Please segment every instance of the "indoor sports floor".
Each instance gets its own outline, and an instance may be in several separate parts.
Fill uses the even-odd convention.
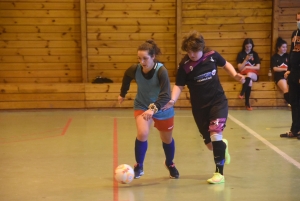
[[[136,132],[132,109],[90,110],[53,110],[31,111],[0,111],[0,201],[152,201],[196,201],[200,200],[221,201],[300,201],[300,196],[298,191],[300,180],[300,140],[279,138],[279,134],[289,130],[291,122],[291,114],[289,108],[281,109],[256,109],[250,112],[245,110],[230,110],[224,136],[229,142],[229,149],[231,156],[231,164],[224,167],[226,182],[223,184],[209,184],[205,181],[212,176],[215,168],[212,153],[206,149],[198,132],[190,110],[176,110],[174,136],[176,147],[175,162],[180,174],[180,179],[169,179],[168,172],[164,166],[164,154],[158,132],[152,127],[149,139],[149,144],[144,166],[145,175],[129,184],[117,184],[113,178],[114,168],[119,164],[125,164],[134,165],[134,143]]]

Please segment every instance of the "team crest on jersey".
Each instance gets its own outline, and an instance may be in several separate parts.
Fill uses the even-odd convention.
[[[212,72],[213,77],[216,73],[216,70],[214,69]]]

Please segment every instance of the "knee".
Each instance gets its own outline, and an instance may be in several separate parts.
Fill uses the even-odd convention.
[[[251,79],[248,86],[250,86],[251,87],[253,83],[252,79]]]
[[[137,139],[141,141],[146,141],[148,138],[149,132],[147,131],[139,131],[137,134]]]
[[[160,136],[162,141],[163,142],[167,144],[169,144],[173,141],[172,132],[160,132]]]
[[[213,151],[213,147],[212,142],[210,142],[207,144],[206,145],[208,149],[208,150]]]
[[[226,120],[226,118],[218,118],[218,119],[210,121],[209,130],[210,132],[214,132],[218,133],[222,132],[226,125],[225,126]]]

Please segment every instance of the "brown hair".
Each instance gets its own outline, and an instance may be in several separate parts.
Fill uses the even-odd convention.
[[[155,40],[147,40],[138,47],[138,51],[148,51],[148,53],[151,57],[156,56],[157,56],[162,53],[161,52],[160,48],[156,45],[157,44],[153,41]]]
[[[244,39],[242,46],[242,51],[245,51],[245,45],[250,44],[252,45],[251,51],[253,51],[255,45],[254,44],[253,40],[251,38],[248,38]]]
[[[283,39],[280,37],[278,37],[276,42],[275,53],[277,53],[279,48],[284,44],[287,44],[287,42]]]
[[[182,50],[187,52],[190,51],[196,52],[199,51],[204,51],[205,47],[205,42],[203,37],[198,31],[194,30],[191,31],[183,37],[183,39],[181,47]]]

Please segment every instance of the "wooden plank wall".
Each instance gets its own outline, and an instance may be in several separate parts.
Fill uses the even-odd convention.
[[[58,83],[81,82],[82,78],[81,71],[80,12],[79,0],[0,0],[0,83]]]
[[[262,81],[267,80],[267,75],[270,63],[271,37],[272,7],[272,0],[216,0],[212,1],[202,0],[182,0],[182,35],[194,29],[195,29],[202,33],[202,34],[206,40],[206,45],[222,54],[226,60],[233,64],[237,68],[236,58],[238,52],[242,50],[242,44],[245,38],[253,38],[255,46],[254,50],[258,53],[261,60],[260,80]],[[221,81],[233,81],[233,79],[228,76],[225,71],[220,71],[219,74],[221,78]]]
[[[119,94],[121,84],[119,83],[114,84],[86,85],[86,108],[132,108],[134,99],[137,91],[137,86],[135,83],[131,84],[130,90],[126,97],[125,101],[120,106],[117,101],[117,97]],[[272,82],[257,82],[253,84],[253,92],[251,93],[250,102],[251,106],[256,107],[286,107],[287,105],[284,100],[282,92],[278,91],[274,83]],[[234,82],[223,82],[222,85],[224,89],[226,95],[228,99],[228,103],[230,107],[239,108],[244,108],[244,100],[239,99],[237,98],[242,86],[241,84]],[[190,96],[187,87],[185,87],[175,105],[175,108],[190,108]],[[174,84],[172,82],[172,87]]]
[[[133,63],[137,62],[136,57],[136,48],[143,41],[150,38],[154,39],[162,49],[163,54],[160,59],[169,70],[170,80],[174,81],[176,66],[181,57],[180,44],[182,35],[192,29],[200,30],[206,39],[207,45],[221,53],[230,62],[236,66],[235,60],[244,38],[249,37],[253,38],[256,45],[255,49],[259,54],[262,60],[261,81],[267,80],[266,76],[270,63],[275,37],[279,35],[283,37],[290,43],[289,39],[291,32],[295,27],[294,14],[299,11],[300,4],[298,0],[169,0],[32,0],[1,0],[0,5],[0,83],[49,83],[90,82],[97,76],[108,77],[117,82],[121,81],[124,70]],[[225,72],[220,71],[221,81],[234,81]],[[273,44],[270,40],[273,35]],[[272,8],[274,12],[272,20]],[[86,22],[87,27],[82,23]]]
[[[275,17],[274,24],[274,28],[273,32],[274,32],[273,44],[275,44],[278,36],[282,37],[282,38],[288,42],[288,52],[290,49],[292,32],[297,29],[296,20],[296,15],[300,10],[300,1],[298,0],[275,0],[274,5],[273,12],[274,10],[274,19]],[[275,52],[275,48],[273,48],[273,53]]]
[[[40,84],[30,83],[25,83],[21,84],[15,84],[0,84],[0,109],[4,110],[13,109],[49,109],[60,108],[64,109],[69,108],[85,108],[85,83],[50,83],[46,84],[38,83]]]
[[[275,39],[278,35],[283,37],[290,43],[290,37],[292,30],[296,29],[295,15],[300,9],[300,0],[154,0],[0,0],[0,109],[73,108],[94,108],[119,107],[116,101],[124,71],[133,63],[137,62],[136,51],[139,44],[148,39],[154,39],[162,49],[163,55],[159,58],[168,67],[170,79],[173,85],[178,61],[182,55],[180,44],[182,35],[193,29],[201,31],[206,39],[207,45],[218,51],[230,62],[236,66],[235,60],[237,54],[241,49],[244,38],[250,37],[254,39],[255,49],[262,59],[262,67],[260,81],[254,84],[251,96],[251,103],[254,107],[285,106],[282,96],[273,82],[265,82]],[[242,107],[245,102],[236,98],[241,86],[220,70],[220,76],[231,107]],[[189,96],[186,88],[175,107],[189,107]],[[110,78],[116,83],[96,85],[89,83],[97,76]],[[132,107],[132,101],[136,93],[134,83],[123,107]]]
[[[159,58],[168,68],[170,76],[172,77],[176,68],[175,63],[175,56],[176,52],[175,47],[175,30],[176,0],[90,0],[86,0],[87,16],[88,64],[88,81],[91,81],[98,76],[111,78],[114,82],[121,82],[125,70],[134,63],[137,63],[137,47],[144,41],[150,39],[154,39],[163,52]]]
[[[137,91],[137,87],[136,83],[132,83],[129,92],[126,96],[126,100],[120,105],[118,104],[117,99],[121,87],[121,83],[96,84],[84,83],[73,84],[69,83],[37,84],[27,83],[22,85],[14,84],[0,84],[0,110],[23,109],[50,109],[73,108],[89,109],[92,108],[132,108],[134,99]],[[282,93],[278,90],[273,82],[256,82],[253,86],[253,90],[251,94],[250,104],[254,107],[277,107],[286,106]],[[222,84],[229,102],[229,107],[244,108],[244,100],[238,99],[237,97],[242,85],[235,82],[224,82]],[[175,106],[177,108],[190,108],[190,96],[187,88],[185,88],[181,94]]]

